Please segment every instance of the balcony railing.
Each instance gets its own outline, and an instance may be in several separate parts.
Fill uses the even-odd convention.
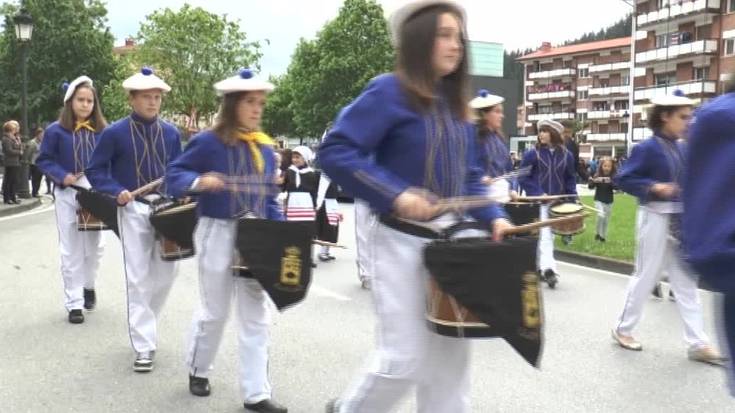
[[[620,62],[604,64],[593,65],[589,67],[589,73],[595,73],[606,72],[620,70],[628,70],[630,67],[630,61],[623,61],[625,62]]]
[[[601,87],[593,88],[589,89],[589,96],[602,96],[622,94],[626,94],[630,93],[630,85],[626,85],[624,86],[617,86]]]
[[[711,94],[716,93],[716,89],[717,83],[714,81],[691,81],[665,86],[660,86],[641,89],[637,89],[635,92],[635,100],[649,100],[655,97],[669,95],[673,94],[675,90],[681,90],[685,95],[698,94]]]
[[[586,135],[586,140],[589,141],[599,142],[604,141],[625,141],[627,133],[622,132],[620,133],[591,133]]]
[[[544,79],[555,78],[559,77],[572,76],[576,74],[576,69],[572,68],[565,68],[563,69],[559,69],[546,71],[542,71],[529,73],[529,79],[533,80],[538,79]]]
[[[570,90],[563,90],[561,91],[546,92],[536,93],[529,93],[528,99],[533,101],[538,100],[554,99],[567,98],[571,98],[575,96],[575,92]]]
[[[709,9],[716,13],[720,8],[721,0],[687,0],[678,2],[672,1],[670,6],[648,13],[637,15],[637,23],[638,27],[662,22],[689,14],[698,12]]]
[[[565,120],[574,119],[574,113],[570,112],[556,112],[558,113],[538,114],[533,114],[528,116],[528,122],[532,122],[544,120]]]
[[[636,63],[644,63],[654,61],[664,61],[687,55],[697,55],[711,53],[717,53],[718,47],[718,40],[700,40],[689,43],[679,44],[647,51],[636,54]]]
[[[595,110],[587,112],[588,119],[612,119],[621,118],[630,113],[628,110],[622,109],[624,110]]]

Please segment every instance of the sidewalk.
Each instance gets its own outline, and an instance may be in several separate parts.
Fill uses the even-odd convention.
[[[30,198],[26,199],[18,198],[21,203],[19,204],[11,205],[5,204],[0,198],[0,217],[3,217],[27,211],[40,206],[44,203],[48,204],[53,202],[51,195],[43,195],[38,198]],[[44,185],[39,192],[43,194],[46,190]],[[0,175],[0,186],[2,182],[2,175]]]

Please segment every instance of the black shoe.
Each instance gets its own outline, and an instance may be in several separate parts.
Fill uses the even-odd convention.
[[[287,413],[288,409],[278,404],[270,399],[267,399],[257,403],[253,404],[244,403],[244,407],[246,410],[261,413]]]
[[[329,254],[323,253],[319,253],[318,256],[319,261],[324,262],[330,261],[330,257]]]
[[[316,268],[317,266],[317,264],[313,262],[311,264],[311,268]]]
[[[653,297],[658,300],[662,300],[663,297],[662,292],[662,287],[660,283],[658,283],[654,288],[652,292]]]
[[[556,274],[553,270],[549,269],[548,269],[544,271],[544,278],[547,283],[551,289],[554,289],[556,285],[558,282],[558,274]]]
[[[90,311],[94,310],[96,306],[96,293],[94,289],[84,289],[84,309]]]
[[[338,411],[339,406],[338,399],[331,399],[327,404],[325,408],[325,412],[328,413],[337,413]]]
[[[189,389],[190,393],[196,396],[205,397],[209,396],[211,391],[209,383],[208,378],[203,378],[189,375]]]
[[[670,289],[669,291],[669,295],[668,297],[670,301],[675,302],[676,300],[675,296],[673,292],[674,291]]]
[[[602,237],[600,235],[596,234],[595,237],[595,241],[602,241]]]
[[[154,361],[154,356],[155,352],[151,351],[152,352],[145,352],[137,353],[136,358],[134,362],[134,371],[142,373],[149,372],[153,370]]]
[[[537,274],[539,279],[541,282],[545,282],[546,280],[544,272],[541,270],[537,270]]]
[[[73,324],[80,324],[84,322],[84,316],[81,309],[75,309],[70,311],[69,312],[68,317],[68,321]]]
[[[336,257],[330,254],[327,254],[328,261],[332,261],[336,260]]]
[[[600,237],[600,241],[604,243],[606,242],[606,238]]]

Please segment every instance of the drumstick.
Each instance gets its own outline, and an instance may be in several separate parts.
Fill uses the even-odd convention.
[[[491,179],[491,183],[504,179],[525,176],[530,174],[531,168],[530,166],[521,169],[515,170]]]
[[[329,242],[317,240],[312,240],[312,243],[316,245],[331,247],[336,248],[344,249],[348,249],[346,246]]]
[[[155,180],[134,190],[130,194],[133,198],[144,194],[151,191],[159,186],[163,183],[164,179],[163,177]]]
[[[583,207],[589,210],[593,211],[597,213],[601,213],[604,212],[600,210],[584,204],[581,204]]]
[[[569,221],[573,221],[578,219],[586,217],[588,215],[581,213],[583,214],[575,214],[563,217],[558,218],[554,218],[532,223],[513,227],[504,231],[504,234],[510,235],[529,232],[538,229],[555,224],[560,223],[564,223]]]
[[[518,201],[549,201],[558,199],[569,198],[576,198],[579,196],[576,194],[568,194],[564,195],[555,195],[533,196],[522,196],[517,198]]]

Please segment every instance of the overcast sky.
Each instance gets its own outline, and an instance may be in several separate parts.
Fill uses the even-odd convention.
[[[613,23],[626,15],[631,9],[624,1],[617,0],[459,0],[467,8],[469,37],[473,40],[501,42],[507,50],[530,47],[537,48],[543,40],[556,43],[575,38],[589,31],[596,31]],[[264,72],[270,74],[279,74],[285,72],[299,37],[312,38],[325,22],[335,17],[343,0],[188,0],[189,5],[199,6],[217,14],[224,14],[240,20],[241,26],[251,40],[270,39],[270,45],[265,47],[261,65]],[[109,25],[116,38],[116,45],[120,45],[128,35],[136,35],[141,20],[158,8],[179,8],[186,2],[178,0],[107,0]],[[379,0],[388,14],[406,0]]]

